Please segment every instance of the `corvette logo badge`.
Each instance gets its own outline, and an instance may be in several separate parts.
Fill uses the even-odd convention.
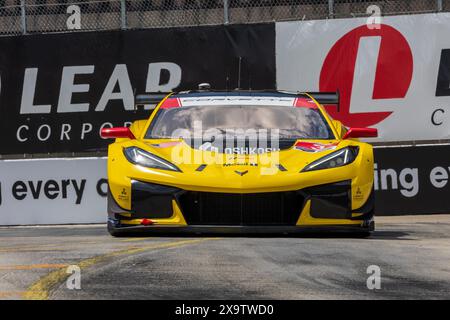
[[[248,170],[244,171],[237,171],[236,169],[235,173],[236,173],[241,176],[242,176],[248,173]]]

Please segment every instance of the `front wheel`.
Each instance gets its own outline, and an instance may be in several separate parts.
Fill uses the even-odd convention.
[[[352,235],[356,238],[368,238],[373,235],[373,233],[375,230],[375,222],[372,220],[368,222],[368,224],[367,229],[357,232],[356,232]]]
[[[108,221],[107,225],[107,229],[111,236],[116,237],[122,237],[126,236],[126,233],[122,231],[121,231],[117,228],[116,228],[112,222]]]

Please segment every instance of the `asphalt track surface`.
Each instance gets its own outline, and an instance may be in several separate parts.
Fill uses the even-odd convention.
[[[425,216],[379,217],[375,234],[370,239],[353,239],[349,237],[289,236],[265,236],[173,237],[111,238],[103,226],[16,227],[0,228],[0,299],[450,299],[450,215]],[[69,265],[78,265],[81,271],[81,289],[67,289],[67,269]],[[381,288],[372,290],[367,289],[367,268],[372,265],[379,266],[381,274]]]

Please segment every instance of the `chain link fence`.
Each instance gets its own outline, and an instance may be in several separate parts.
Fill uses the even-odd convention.
[[[333,11],[333,16],[337,18],[341,18],[363,16],[367,15],[367,8],[372,5],[379,6],[381,15],[411,14],[418,13],[425,13],[438,12],[443,10],[442,5],[443,2],[448,0],[403,0],[381,1],[366,1],[356,0],[350,1],[338,0],[334,0]]]
[[[13,35],[52,32],[68,32],[88,30],[108,30],[163,27],[209,25],[236,23],[249,23],[294,20],[305,20],[331,18],[342,18],[364,16],[368,15],[367,8],[371,5],[377,5],[382,15],[425,13],[431,12],[450,11],[450,0],[388,0],[378,1],[356,0],[108,0],[0,0],[0,35]]]
[[[0,6],[0,35],[9,35],[20,34],[22,31],[22,18],[23,16],[22,12],[22,8],[19,6],[10,5],[12,6]]]

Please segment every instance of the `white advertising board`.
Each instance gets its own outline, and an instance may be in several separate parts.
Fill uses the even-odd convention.
[[[70,159],[0,160],[0,225],[68,224],[75,223],[105,223],[107,218],[106,194],[107,190],[106,171],[106,158],[76,158]]]
[[[348,127],[375,127],[379,129],[379,141],[401,141],[450,139],[450,36],[450,14],[446,13],[384,17],[379,25],[367,25],[367,18],[285,22],[276,23],[276,49],[277,89],[303,91],[339,91],[341,96],[340,110],[330,106],[328,110],[334,118],[341,121]]]

